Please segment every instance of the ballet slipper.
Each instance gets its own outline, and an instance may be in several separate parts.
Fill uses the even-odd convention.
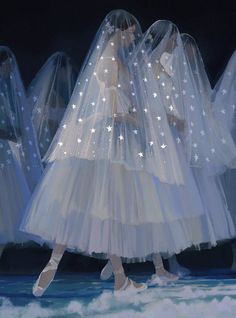
[[[102,270],[100,274],[100,279],[104,281],[105,281],[111,278],[113,274],[113,270],[112,265],[110,261],[109,260]]]
[[[133,281],[127,277],[124,283],[120,289],[114,291],[114,295],[117,296],[121,296],[125,294],[133,294],[141,292],[147,289],[147,284],[142,283],[137,286],[136,287],[134,282],[135,281]]]
[[[54,259],[51,259],[48,264],[43,270],[39,276],[33,287],[33,291],[32,292],[35,297],[41,297],[49,286],[53,280],[55,275],[49,280],[45,287],[42,287],[38,284],[40,284],[40,280],[43,274],[51,270],[57,270],[58,264]]]
[[[148,286],[162,285],[166,285],[168,283],[174,282],[178,280],[179,278],[179,276],[173,274],[165,270],[163,266],[158,267],[157,265],[155,268],[156,269],[156,273],[152,275],[150,280],[147,281]]]

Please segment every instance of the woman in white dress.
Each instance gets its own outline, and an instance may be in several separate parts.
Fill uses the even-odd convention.
[[[42,171],[39,155],[35,141],[30,116],[28,112],[28,105],[24,93],[24,89],[22,84],[14,55],[7,47],[0,47],[0,237],[1,251],[3,251],[4,246],[9,243],[21,243],[26,241],[25,235],[19,231],[19,227],[23,213],[30,198],[30,195],[40,176]]]
[[[58,128],[67,106],[73,91],[77,75],[77,72],[74,64],[66,54],[62,52],[56,52],[50,57],[39,71],[29,86],[27,93],[29,104],[32,110],[32,119],[38,142],[41,155],[42,158],[47,150]]]
[[[212,92],[212,99],[213,109],[216,116],[220,125],[223,126],[223,129],[230,132],[235,142],[236,142],[236,123],[235,119],[236,97],[236,50],[232,55],[227,64],[223,73],[217,82]],[[228,169],[221,177],[221,182],[224,190],[231,214],[233,220],[236,227],[236,202],[235,198],[236,178],[236,169]],[[232,269],[236,271],[236,246],[234,242],[232,245],[232,252],[233,256]]]
[[[108,14],[98,31],[78,78],[74,92],[59,128],[45,157],[46,161],[50,163],[32,197],[21,226],[22,230],[30,234],[32,239],[54,247],[49,262],[40,275],[33,289],[34,296],[41,296],[54,278],[59,262],[66,249],[88,254],[97,257],[110,258],[115,280],[115,291],[130,289],[138,291],[145,289],[145,285],[134,283],[126,277],[122,265],[121,258],[136,259],[144,259],[160,252],[174,254],[190,246],[199,244],[203,241],[214,243],[215,239],[200,199],[196,186],[181,163],[169,125],[164,105],[156,103],[156,95],[160,93],[147,91],[147,85],[143,79],[144,72],[150,78],[149,87],[154,89],[156,85],[152,74],[141,68],[137,61],[131,61],[141,35],[141,30],[135,18],[123,10],[116,10]]]
[[[197,187],[207,217],[207,221],[212,229],[216,241],[233,237],[235,231],[222,188],[217,177],[213,173],[214,167],[217,175],[219,169],[223,169],[227,162],[226,158],[222,156],[223,150],[218,146],[217,159],[211,164],[211,156],[210,146],[216,144],[221,132],[212,135],[211,129],[215,129],[212,112],[207,111],[210,96],[208,90],[208,86],[204,87],[203,80],[194,76],[196,70],[194,48],[190,37],[184,36],[181,38],[177,27],[169,21],[162,20],[154,23],[146,32],[135,54],[142,68],[148,70],[143,78],[148,94],[152,95],[154,90],[159,92],[159,96],[155,93],[157,104],[162,103],[165,107],[169,123],[183,169],[186,173],[189,184],[188,189],[193,189],[193,183]],[[160,282],[160,278],[166,280],[175,278],[163,270],[163,265],[159,255],[159,269],[162,264],[162,271],[156,269],[156,282]],[[101,274],[101,279],[108,279],[112,273],[112,268],[108,262]],[[201,243],[207,243],[208,236],[203,236],[207,233],[199,233]],[[148,74],[152,72],[154,76],[156,84],[155,89],[149,84],[153,82]],[[231,145],[229,152],[232,158],[236,155],[236,148]],[[176,260],[174,254],[170,259],[170,264],[176,265]],[[202,99],[198,96],[204,92],[208,97]],[[188,190],[185,189],[185,196],[189,197]],[[151,283],[155,282],[154,276]],[[227,135],[228,139],[233,140]]]

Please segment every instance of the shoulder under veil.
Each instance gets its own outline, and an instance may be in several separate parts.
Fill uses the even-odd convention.
[[[95,165],[102,161],[109,161],[124,164],[128,169],[133,170],[145,171],[158,177],[160,181],[172,184],[184,184],[183,174],[164,108],[162,104],[157,105],[157,97],[160,93],[154,90],[154,79],[150,78],[150,84],[153,88],[152,94],[147,94],[147,83],[143,80],[145,75],[143,69],[137,60],[134,53],[142,37],[141,29],[136,19],[130,14],[122,10],[115,10],[108,14],[99,29],[92,44],[81,70],[72,96],[60,126],[44,159],[48,162],[76,158],[87,160],[93,160]]]
[[[220,121],[227,127],[231,130],[235,128],[235,119],[236,97],[236,50],[234,52],[229,60],[223,73],[217,82],[213,90],[212,97],[212,101],[214,108],[214,110]],[[236,136],[234,133],[234,140],[236,140]]]
[[[9,142],[11,142],[11,147],[19,161],[25,175],[29,187],[32,191],[38,182],[42,172],[41,162],[34,131],[31,120],[31,117],[27,100],[15,57],[9,48],[1,46],[0,49],[0,119],[0,138],[8,142],[0,143],[1,161],[1,165],[10,164],[8,156],[12,153],[9,149]]]
[[[210,174],[214,174],[222,169],[222,165],[229,164],[235,159],[236,151],[231,138],[229,146],[221,136],[207,103],[208,99],[202,98],[198,85],[194,76],[192,66],[185,53],[186,50],[183,45],[178,29],[171,21],[161,20],[156,22],[146,31],[141,44],[136,54],[141,56],[140,52],[147,52],[144,55],[148,57],[148,63],[145,61],[146,68],[150,69],[155,76],[156,89],[159,93],[156,103],[157,105],[162,104],[166,111],[170,123],[175,126],[179,126],[183,136],[184,147],[188,162],[194,167],[207,167]],[[149,85],[146,87],[151,93]]]
[[[75,66],[67,55],[62,52],[55,52],[46,62],[36,75],[29,87],[27,93],[28,100],[32,111],[32,120],[37,136],[41,156],[43,156],[47,150],[57,130],[73,91],[77,76],[77,72]]]

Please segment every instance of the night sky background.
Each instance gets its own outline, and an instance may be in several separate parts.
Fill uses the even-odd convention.
[[[135,15],[140,22],[144,32],[153,22],[159,19],[167,19],[172,21],[178,26],[180,31],[189,33],[196,39],[203,56],[210,79],[213,84],[223,70],[226,63],[236,47],[236,1],[230,0],[215,1],[207,0],[191,0],[187,1],[181,0],[128,0],[124,1],[106,0],[95,1],[89,0],[30,0],[13,1],[9,0],[0,0],[0,44],[9,46],[15,54],[19,64],[23,79],[27,86],[35,74],[50,55],[57,51],[64,51],[72,57],[79,67],[84,59],[95,34],[106,14],[113,9],[124,9]]]
[[[57,51],[63,51],[73,58],[76,64],[80,67],[84,59],[95,34],[105,16],[110,10],[119,9],[124,9],[135,15],[140,22],[143,32],[158,19],[167,19],[173,21],[179,28],[180,32],[186,32],[190,34],[196,39],[203,57],[210,80],[214,84],[224,68],[228,60],[236,47],[236,1],[225,0],[221,1],[201,0],[191,0],[187,1],[179,0],[135,0],[118,1],[110,0],[93,1],[89,0],[58,0],[24,1],[0,0],[0,45],[9,46],[16,56],[25,85],[28,85],[34,76],[49,56]],[[46,249],[39,249],[38,247],[22,248],[9,247],[4,252],[0,265],[0,271],[5,273],[24,272],[29,273],[38,272],[49,258],[50,251]],[[231,246],[227,243],[208,251],[185,253],[177,257],[181,263],[192,268],[209,268],[230,266],[232,259]],[[79,255],[66,253],[60,266],[63,269],[68,271],[73,270],[80,271],[101,269],[104,263],[90,258],[86,258]]]

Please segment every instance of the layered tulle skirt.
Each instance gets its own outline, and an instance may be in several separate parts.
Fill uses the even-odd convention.
[[[144,172],[128,170],[124,165],[105,161],[96,161],[71,158],[63,160],[56,161],[48,166],[45,171],[42,179],[32,197],[21,225],[21,230],[28,232],[29,238],[41,243],[45,242],[51,246],[55,244],[61,244],[72,250],[95,256],[107,257],[110,253],[127,258],[144,258],[156,252],[162,252],[170,254],[177,253],[186,248],[204,242],[216,243],[216,238],[212,224],[202,204],[198,190],[189,169],[185,169],[185,176],[186,184],[181,186],[162,183],[156,178]]]

